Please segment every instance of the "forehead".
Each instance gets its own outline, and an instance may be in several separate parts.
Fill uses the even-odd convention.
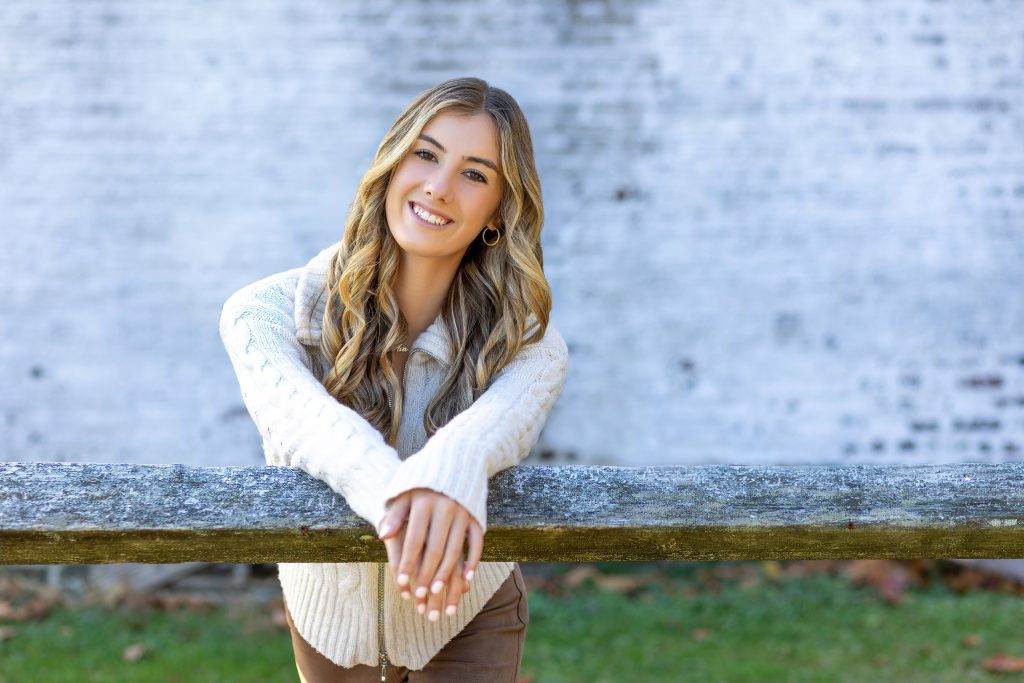
[[[434,138],[444,146],[448,153],[460,156],[479,156],[499,163],[499,153],[497,131],[495,124],[488,114],[479,113],[468,116],[442,112],[429,121],[424,127],[422,132]]]

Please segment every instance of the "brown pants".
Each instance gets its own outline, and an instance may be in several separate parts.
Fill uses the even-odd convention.
[[[412,670],[387,663],[386,683],[486,682],[515,683],[521,661],[529,617],[526,586],[517,562],[512,573],[474,618],[430,660],[422,670]],[[380,666],[358,665],[348,668],[337,665],[312,648],[295,629],[285,604],[286,616],[291,632],[294,653],[301,683],[367,683],[380,681]]]

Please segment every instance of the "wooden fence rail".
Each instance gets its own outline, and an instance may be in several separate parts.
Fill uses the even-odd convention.
[[[682,466],[678,467],[518,466],[499,473],[490,482],[483,560],[552,561],[630,560],[1024,558],[1024,462],[999,464],[843,466]],[[324,483],[297,469],[270,466],[226,467],[127,464],[0,462],[0,564],[176,563],[193,561],[238,563],[387,561],[385,550],[372,528]]]

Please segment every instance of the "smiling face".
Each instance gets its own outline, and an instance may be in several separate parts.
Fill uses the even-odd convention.
[[[460,260],[472,241],[488,226],[501,228],[496,222],[502,190],[496,127],[488,114],[460,115],[442,112],[425,125],[419,137],[396,169],[387,189],[385,204],[387,222],[392,235],[406,255]],[[414,207],[433,214],[429,216],[418,215]],[[493,239],[494,231],[490,230],[485,237]],[[438,218],[448,223],[437,226]]]

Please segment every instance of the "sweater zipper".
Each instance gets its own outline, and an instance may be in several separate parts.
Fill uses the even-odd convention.
[[[386,668],[388,661],[388,657],[385,645],[384,626],[384,597],[385,563],[378,563],[378,636],[380,649],[379,651],[381,670],[381,681],[384,682],[386,678]],[[408,366],[408,362],[412,354],[416,351],[421,351],[440,363],[440,359],[422,349],[415,349],[409,353],[403,371],[403,390],[406,385]],[[387,392],[388,402],[389,408],[393,408],[391,393]]]
[[[381,671],[381,679],[382,683],[386,680],[386,669],[388,661],[388,655],[386,649],[384,623],[384,597],[385,563],[378,563],[378,630],[379,652]],[[403,372],[403,388],[405,386],[408,357]],[[387,392],[388,402],[389,408],[393,408],[392,400],[390,392]]]
[[[378,616],[378,633],[380,648],[381,681],[384,682],[386,678],[386,670],[388,659],[387,653],[384,644],[384,624],[383,620],[384,600],[384,564],[379,562],[378,583]]]

